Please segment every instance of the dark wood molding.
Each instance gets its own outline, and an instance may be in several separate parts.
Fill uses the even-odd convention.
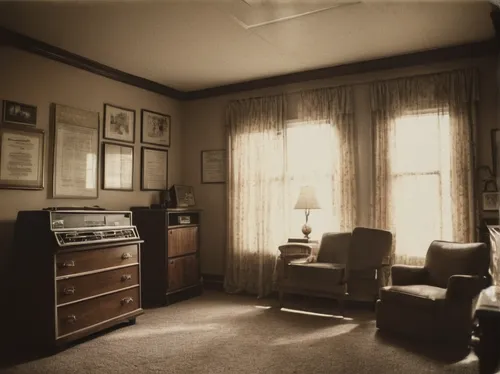
[[[231,94],[244,91],[259,89],[321,79],[330,79],[336,77],[399,68],[435,63],[458,59],[479,57],[498,53],[499,47],[495,39],[479,42],[425,51],[406,54],[360,62],[294,73],[238,83],[217,87],[188,92],[187,100],[192,100]]]
[[[118,81],[172,98],[182,100],[186,98],[186,93],[144,78],[133,75],[100,63],[46,43],[4,28],[0,26],[0,45],[6,45],[40,55],[44,57],[70,65],[74,67]]]
[[[73,53],[4,28],[0,26],[0,45],[6,45],[33,53],[57,61],[115,80],[178,100],[193,100],[219,96],[241,92],[321,79],[330,79],[335,77],[365,73],[441,62],[459,59],[480,57],[497,54],[500,49],[499,39],[494,39],[462,45],[406,54],[360,62],[282,75],[193,91],[183,92],[147,79],[127,73]],[[495,26],[498,38],[499,18],[498,7],[491,12],[491,18]]]

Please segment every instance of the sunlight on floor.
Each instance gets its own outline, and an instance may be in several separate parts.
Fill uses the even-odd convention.
[[[297,335],[287,338],[280,338],[271,343],[271,345],[283,345],[310,342],[323,339],[332,338],[344,334],[348,333],[358,326],[358,324],[343,324],[336,326],[328,327],[323,329],[317,330],[313,332],[301,335]]]
[[[310,312],[299,310],[285,308],[281,308],[281,311],[293,313],[309,315],[313,316],[317,316],[331,318],[341,319],[347,321],[352,321],[353,319],[354,318],[347,317],[343,317],[340,315],[325,314]]]
[[[267,306],[255,305],[255,308],[262,309],[270,309],[273,307],[271,306]]]
[[[115,334],[111,334],[107,335],[103,338],[111,340],[120,340],[124,338],[135,338],[146,337],[156,335],[179,333],[185,332],[202,331],[211,331],[220,329],[221,325],[219,324],[195,324],[173,325],[166,325],[166,324],[162,327],[160,323],[157,328],[146,328],[142,327],[137,329],[132,328],[124,329],[119,331]]]
[[[455,364],[458,365],[470,364],[470,363],[478,361],[478,357],[474,354],[476,353],[471,352],[469,355],[460,361]]]

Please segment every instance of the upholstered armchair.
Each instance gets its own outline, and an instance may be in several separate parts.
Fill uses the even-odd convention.
[[[384,287],[380,290],[380,298],[377,302],[376,309],[376,325],[381,330],[388,330],[401,334],[438,341],[448,340],[460,344],[469,342],[472,328],[472,316],[474,299],[490,282],[488,271],[490,259],[489,251],[484,243],[457,243],[442,241],[433,241],[427,252],[424,266],[420,267],[416,266],[394,265],[391,269],[392,285]]]
[[[280,306],[283,306],[284,294],[289,293],[332,298],[338,300],[341,315],[344,315],[344,300],[349,294],[349,285],[357,280],[357,290],[365,290],[374,302],[377,298],[379,289],[382,285],[382,268],[389,265],[392,242],[392,235],[389,231],[358,227],[351,232],[339,233],[325,233],[322,238],[317,256],[315,256],[314,249],[310,244],[288,243],[279,247],[281,253],[278,283]]]

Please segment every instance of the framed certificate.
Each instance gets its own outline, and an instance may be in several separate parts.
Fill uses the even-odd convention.
[[[0,129],[0,188],[13,189],[27,189],[40,190],[44,188],[44,130],[28,128],[25,129],[4,127]]]
[[[201,183],[225,183],[226,179],[226,173],[225,175],[226,165],[226,154],[225,150],[208,150],[204,151],[201,151]]]
[[[103,142],[102,147],[102,188],[106,190],[110,190],[133,191],[133,176],[134,154],[134,147],[132,146]]]
[[[99,113],[57,104],[54,107],[54,149],[53,172],[53,198],[98,198],[98,169],[99,137]]]
[[[141,190],[152,191],[163,191],[167,190],[168,182],[168,151],[166,150],[143,147],[141,149]]]

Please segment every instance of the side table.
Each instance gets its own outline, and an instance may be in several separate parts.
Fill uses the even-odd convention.
[[[500,286],[490,286],[482,291],[479,296],[474,313],[474,317],[478,325],[475,334],[479,341],[474,350],[479,359],[479,370],[480,374],[492,374],[496,373],[500,362]]]

